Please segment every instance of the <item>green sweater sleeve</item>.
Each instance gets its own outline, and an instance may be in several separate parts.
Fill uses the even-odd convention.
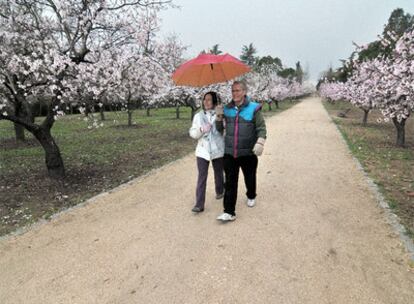
[[[257,111],[254,118],[255,128],[256,126],[256,132],[257,138],[262,138],[266,139],[267,133],[265,121],[261,111]]]

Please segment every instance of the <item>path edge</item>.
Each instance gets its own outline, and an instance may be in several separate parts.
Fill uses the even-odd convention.
[[[89,198],[82,202],[71,207],[65,208],[50,216],[48,219],[42,218],[35,222],[21,227],[11,232],[0,237],[0,243],[11,239],[15,237],[23,235],[31,231],[58,219],[68,213],[73,211],[84,207],[90,204],[95,203],[100,198],[133,185],[139,183],[146,178],[172,166],[188,157],[195,152],[191,152],[177,159],[172,161],[165,164],[160,167],[154,168],[147,172],[135,178],[128,181],[108,190],[99,193],[94,196]]]
[[[347,151],[353,159],[356,164],[358,169],[363,175],[371,191],[375,195],[375,199],[378,205],[384,210],[386,221],[399,236],[401,241],[403,242],[409,255],[412,262],[414,262],[414,242],[407,234],[406,228],[402,225],[399,217],[393,212],[389,205],[389,203],[379,189],[378,185],[374,181],[368,174],[365,170],[361,163],[352,153],[347,142],[346,141],[343,134],[339,128],[339,126],[335,123],[327,110],[320,99],[321,104],[329,118],[330,122],[334,125],[337,131],[340,135],[340,138],[347,148]]]

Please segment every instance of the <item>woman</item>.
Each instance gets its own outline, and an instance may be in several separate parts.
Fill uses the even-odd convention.
[[[215,183],[216,199],[221,199],[224,195],[223,178],[224,180],[223,172],[224,138],[221,133],[217,131],[215,121],[216,120],[215,107],[218,103],[218,95],[214,92],[209,92],[204,95],[202,104],[203,110],[196,114],[193,119],[192,126],[189,131],[191,137],[198,140],[198,144],[195,152],[197,159],[198,175],[196,191],[196,203],[192,210],[193,212],[198,213],[204,211],[206,186],[208,171],[210,161],[212,162],[214,173]]]

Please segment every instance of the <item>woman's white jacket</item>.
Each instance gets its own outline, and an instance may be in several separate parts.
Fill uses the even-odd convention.
[[[189,131],[190,136],[198,141],[197,147],[195,153],[197,157],[200,157],[208,161],[214,159],[219,158],[224,156],[224,136],[217,131],[215,122],[216,120],[216,115],[214,110],[206,111],[202,110],[196,114],[193,119],[192,125]],[[207,124],[211,124],[212,126],[209,132],[202,134],[201,127]]]

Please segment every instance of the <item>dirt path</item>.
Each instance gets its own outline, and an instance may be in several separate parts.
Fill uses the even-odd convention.
[[[100,303],[158,303],[355,303],[414,303],[414,274],[408,264],[408,254],[386,220],[333,123],[317,98],[309,98],[295,107],[267,120],[269,138],[259,164],[259,195],[255,209],[245,206],[244,187],[241,187],[235,223],[220,224],[214,219],[222,210],[221,202],[214,200],[213,182],[209,180],[206,209],[203,214],[194,215],[190,212],[193,202],[196,172],[194,155],[188,156],[157,172],[109,194],[99,196],[90,204],[63,214],[51,222],[37,227],[22,235],[0,241],[0,304],[15,303]]]

